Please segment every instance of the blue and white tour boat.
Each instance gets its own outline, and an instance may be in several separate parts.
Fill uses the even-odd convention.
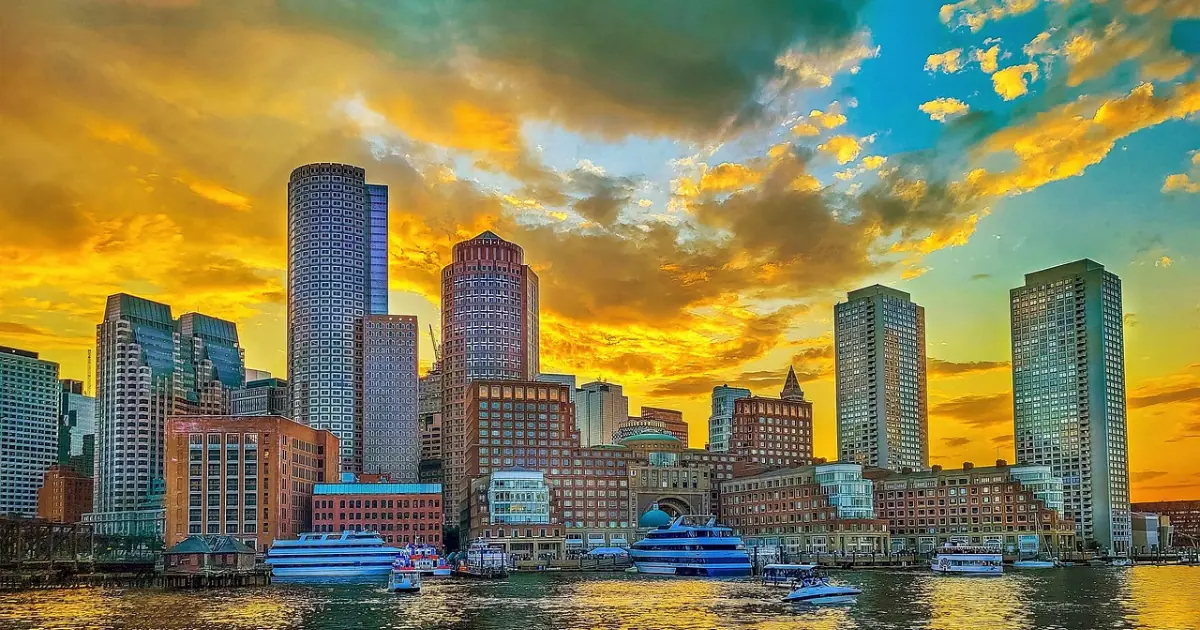
[[[952,544],[948,543],[941,548],[931,563],[931,569],[935,572],[945,574],[977,576],[994,576],[1003,574],[1003,557],[1001,551],[992,547],[981,547]]]
[[[275,540],[267,553],[265,563],[272,568],[273,577],[279,579],[300,578],[346,578],[389,575],[395,562],[402,552],[399,548],[387,546],[378,534],[368,532],[345,531],[336,533],[305,533],[295,540]]]
[[[751,562],[741,539],[734,534],[732,529],[716,524],[715,517],[702,521],[693,517],[681,516],[664,525],[660,525],[649,531],[643,539],[635,543],[629,550],[629,554],[639,573],[684,576],[723,577],[746,576],[751,575]],[[657,508],[652,508],[646,515],[652,514]]]

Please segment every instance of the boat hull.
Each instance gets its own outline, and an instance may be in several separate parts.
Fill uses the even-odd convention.
[[[751,564],[707,565],[684,565],[650,562],[634,562],[638,573],[654,575],[670,575],[684,577],[742,577],[751,575]]]
[[[859,589],[847,587],[835,586],[827,585],[803,587],[794,590],[782,600],[787,603],[808,604],[833,604],[854,603],[861,593]]]
[[[963,566],[945,567],[934,564],[931,568],[936,573],[947,575],[972,576],[988,577],[989,576],[999,576],[1003,574],[1003,567],[967,567]]]
[[[391,566],[367,567],[332,567],[328,566],[322,567],[314,566],[312,567],[296,567],[282,568],[276,567],[272,569],[272,578],[277,580],[298,579],[343,578],[368,577],[387,575],[391,572]]]
[[[1015,561],[1013,564],[1013,568],[1018,569],[1048,569],[1055,568],[1059,565],[1051,561]]]

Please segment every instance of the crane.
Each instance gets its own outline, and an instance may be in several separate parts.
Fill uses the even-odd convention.
[[[432,343],[435,360],[434,368],[436,369],[440,364],[442,359],[440,346],[434,332],[431,323],[428,327],[430,337]]]

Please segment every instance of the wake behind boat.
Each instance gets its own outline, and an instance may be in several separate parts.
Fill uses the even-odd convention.
[[[715,518],[708,518],[702,525],[688,524],[688,516],[680,516],[667,525],[657,527],[630,548],[629,554],[639,573],[684,576],[721,577],[747,576],[751,574],[751,563],[741,539],[734,534],[731,528],[717,525]]]

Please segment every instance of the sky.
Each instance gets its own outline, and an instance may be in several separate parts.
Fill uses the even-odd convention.
[[[736,2],[689,0],[360,1],[342,0],[47,0],[6,5],[0,39],[0,344],[29,349],[60,363],[62,377],[83,378],[107,294],[124,291],[237,322],[248,366],[286,374],[286,183],[292,168],[318,160],[357,164],[390,189],[390,311],[437,323],[439,276],[454,243],[490,229],[523,247],[541,282],[541,368],[624,385],[632,404],[683,409],[696,447],[705,444],[711,387],[726,382],[776,396],[791,364],[814,407],[816,455],[836,458],[831,310],[850,290],[879,282],[907,292],[926,309],[931,461],[950,467],[1013,458],[1008,293],[1027,273],[1087,256],[1123,279],[1131,476],[1133,500],[1200,498],[1200,243],[1200,7],[1196,0],[973,0],[957,2],[834,0]],[[432,342],[422,339],[421,364],[432,360]]]

